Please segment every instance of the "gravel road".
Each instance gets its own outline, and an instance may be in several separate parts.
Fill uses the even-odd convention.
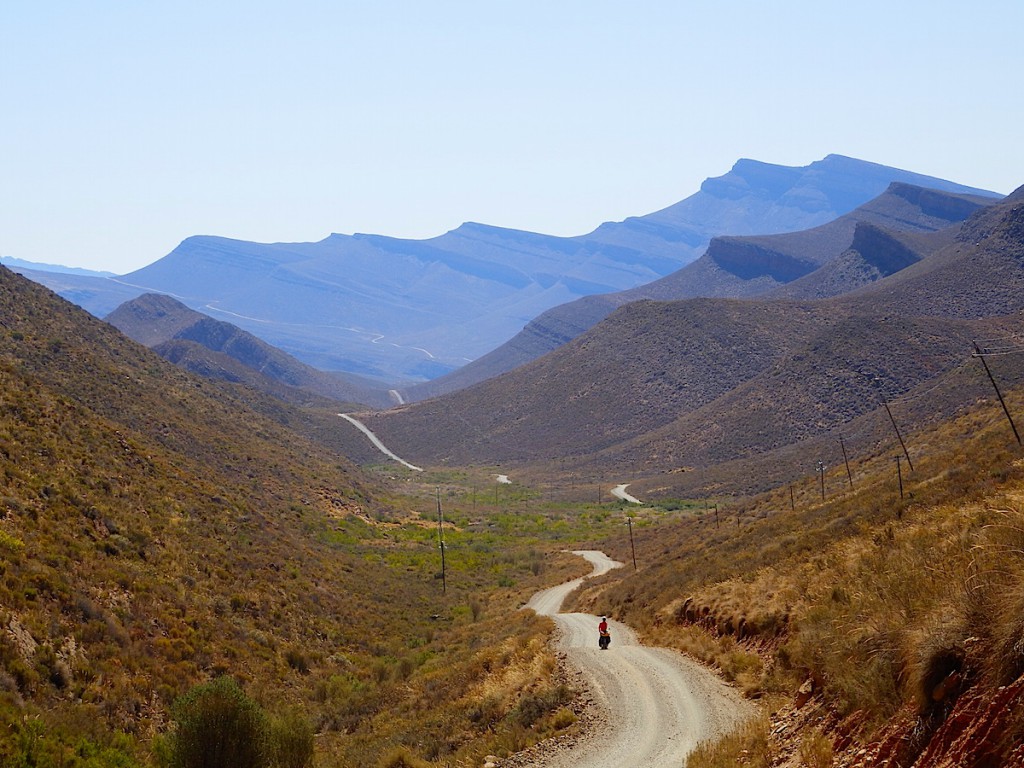
[[[372,444],[383,454],[414,471],[423,472],[422,468],[414,465],[401,458],[388,449],[380,439],[367,427],[361,422],[350,415],[343,413],[336,414],[353,425],[368,437]]]
[[[576,740],[554,739],[523,754],[501,764],[505,766],[560,768],[595,764],[605,768],[679,768],[697,743],[723,735],[753,714],[753,706],[711,672],[674,650],[640,646],[634,633],[622,623],[611,620],[612,647],[604,652],[597,648],[598,617],[579,613],[559,614],[563,599],[584,580],[579,579],[535,594],[526,607],[553,617],[560,629],[558,648],[572,669],[581,676],[596,714],[584,737]],[[622,565],[599,552],[575,551],[594,565],[593,577]]]

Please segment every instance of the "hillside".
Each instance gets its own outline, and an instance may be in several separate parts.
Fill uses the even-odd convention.
[[[763,715],[721,743],[702,747],[687,761],[690,768],[722,768],[739,765],[773,768],[796,765],[902,765],[917,768],[1021,765],[1024,758],[1024,631],[1022,620],[1024,456],[993,397],[966,404],[955,417],[905,435],[916,449],[912,473],[904,463],[903,486],[897,486],[891,452],[850,452],[852,482],[841,464],[826,469],[821,497],[812,465],[794,484],[748,500],[713,495],[714,510],[695,503],[689,520],[662,525],[635,524],[635,557],[641,566],[587,585],[568,610],[604,612],[641,628],[646,642],[673,646],[708,663],[759,702]],[[992,360],[1015,358],[1013,376],[1003,379],[1008,408],[1019,416],[1024,406],[1024,356],[1018,344],[1015,352]],[[605,544],[621,560],[632,556],[630,541],[619,535]]]
[[[715,236],[700,259],[658,280],[628,290],[587,297],[553,308],[531,321],[523,330],[505,344],[451,374],[401,391],[409,402],[455,391],[503,373],[549,352],[597,324],[618,307],[640,299],[671,300],[701,297],[735,298],[761,296],[792,298],[823,298],[848,292],[904,267],[948,244],[955,236],[958,224],[980,208],[995,201],[991,198],[928,189],[894,181],[882,194],[830,222],[813,228],[773,235]]]
[[[478,756],[504,743],[525,745],[545,731],[548,711],[561,705],[537,670],[549,662],[541,640],[547,628],[528,617],[510,622],[497,608],[518,599],[508,586],[520,581],[527,591],[540,584],[538,558],[505,546],[497,569],[452,580],[444,597],[437,588],[431,542],[415,512],[375,502],[373,486],[339,454],[290,430],[298,412],[255,392],[192,376],[35,284],[0,268],[0,629],[0,762],[6,765],[152,765],[171,726],[171,704],[194,685],[225,674],[240,682],[297,742],[316,732],[316,752],[331,765],[368,765],[405,743],[424,754]],[[473,724],[474,692],[486,671],[476,645],[482,638],[489,654],[514,646],[506,664],[518,687],[493,683],[492,710],[500,720],[532,695],[531,735],[514,715],[485,731]],[[469,631],[469,597],[494,601]],[[493,544],[478,536],[474,553],[486,558]]]
[[[286,401],[301,404],[310,402],[310,393],[341,402],[355,402],[365,406],[386,407],[391,404],[391,399],[382,387],[350,375],[325,373],[303,363],[232,324],[217,320],[190,309],[171,297],[157,294],[146,294],[122,305],[104,319],[131,338],[153,349],[163,357],[202,376],[242,383]]]
[[[1011,202],[983,209],[970,218],[952,244],[902,270],[848,296],[815,302],[703,299],[674,302],[636,302],[620,308],[598,326],[546,356],[499,377],[454,394],[367,417],[368,424],[389,444],[412,462],[461,464],[474,461],[510,465],[536,465],[562,458],[583,473],[612,473],[624,479],[657,477],[660,488],[693,481],[684,468],[765,456],[812,438],[835,440],[834,431],[860,417],[870,418],[874,427],[863,427],[865,443],[881,438],[887,427],[880,400],[903,396],[969,361],[974,339],[1020,334],[1024,304],[1024,273],[1019,256],[1024,245],[1019,222],[1024,206]],[[739,473],[732,490],[750,491],[780,482],[779,467],[771,474]]]
[[[556,237],[470,223],[428,240],[406,240],[375,235],[332,235],[318,242],[261,244],[206,236],[188,238],[166,256],[138,271],[109,281],[120,298],[127,285],[143,292],[169,293],[193,308],[236,324],[308,364],[324,370],[349,372],[395,382],[430,380],[458,368],[504,343],[545,310],[583,297],[631,288],[665,276],[700,256],[713,236],[773,233],[806,229],[829,221],[880,194],[894,180],[968,194],[988,194],[945,181],[832,154],[805,167],[793,168],[746,160],[739,161],[728,174],[705,181],[699,192],[658,212],[602,225],[591,233],[574,237]],[[77,297],[87,309],[111,305],[92,278],[76,289],[72,276],[33,275],[64,295]]]
[[[994,202],[993,198],[959,194],[893,182],[883,194],[835,221],[812,229],[772,236],[724,237],[713,240],[704,256],[690,266],[644,289],[644,297],[664,300],[692,297],[736,297],[763,295],[811,275],[849,250],[859,248],[870,254],[881,243],[865,241],[865,231],[878,232],[903,243],[904,247],[920,258],[950,239],[949,230],[983,207]],[[837,295],[857,287],[857,281],[837,287],[831,295]],[[945,236],[920,237],[942,231],[948,232]],[[889,264],[888,271],[895,271],[896,264]],[[877,256],[884,259],[884,252]]]
[[[106,277],[95,274],[83,274],[79,271],[53,271],[28,262],[10,266],[11,271],[18,273],[39,284],[43,285],[67,300],[87,310],[96,317],[104,317],[125,302],[137,297],[146,291],[139,288],[123,284],[117,277]]]

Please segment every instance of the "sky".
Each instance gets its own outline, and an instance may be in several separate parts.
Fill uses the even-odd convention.
[[[332,233],[364,232],[419,239],[437,236],[468,220],[562,236],[587,233],[601,223],[659,210],[698,191],[703,178],[725,174],[740,157],[799,167],[834,152],[1005,193],[1024,183],[1023,3],[1018,0],[869,2],[734,2],[564,0],[366,0],[167,1],[7,2],[0,9],[0,256],[125,273],[158,260],[188,236],[203,234],[266,242],[318,241]]]

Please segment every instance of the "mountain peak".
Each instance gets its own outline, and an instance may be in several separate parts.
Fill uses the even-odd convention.
[[[1024,184],[1004,198],[1004,202],[1017,202],[1024,201]]]

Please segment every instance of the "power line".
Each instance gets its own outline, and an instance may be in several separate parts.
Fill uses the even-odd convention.
[[[1012,355],[1024,353],[1024,346],[1020,347],[1000,349],[984,348],[981,354],[983,354],[987,357]]]
[[[951,385],[947,378],[962,369],[966,369],[970,363],[970,358],[951,368],[936,374],[933,378],[939,379],[933,385],[923,392],[919,392],[911,390],[902,395],[889,399],[889,404],[900,404],[912,402],[932,393],[942,387]]]
[[[1019,433],[999,388],[992,374],[981,348],[976,343],[975,347],[977,351],[976,357],[980,359],[984,367],[986,373],[996,392],[999,401],[1004,413],[1008,420],[1018,444],[1021,445],[1021,437]]]

